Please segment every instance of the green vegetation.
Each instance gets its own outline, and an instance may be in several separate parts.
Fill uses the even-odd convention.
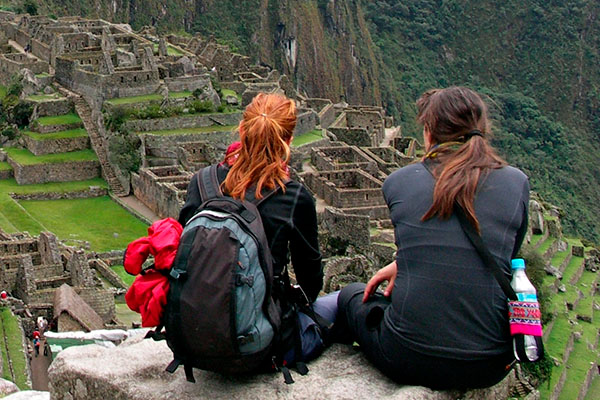
[[[0,162],[0,171],[5,171],[10,170],[13,168],[7,163],[9,162]]]
[[[143,95],[127,97],[118,98],[114,98],[106,101],[106,103],[113,105],[132,104],[136,103],[140,103],[152,101],[162,101],[162,96],[158,94],[149,94],[147,95]]]
[[[114,202],[107,196],[85,199],[48,200],[44,201],[30,200],[19,202],[22,207],[37,221],[61,238],[67,239],[84,240],[89,242],[92,249],[99,252],[117,249],[123,249],[132,241],[147,234],[147,226]],[[37,235],[40,232],[29,232]]]
[[[171,45],[167,45],[167,55],[170,56],[182,56],[185,54],[177,48]],[[154,44],[154,54],[157,55],[158,53],[159,48],[159,44],[155,43]]]
[[[3,378],[12,381],[22,390],[26,390],[30,389],[27,383],[26,361],[22,343],[22,334],[17,317],[14,316],[9,308],[3,307],[0,310],[0,322],[2,329],[0,332],[0,344],[2,356],[3,372]],[[11,369],[8,363],[8,356],[12,363],[12,371],[14,374],[14,379],[11,373]]]
[[[132,286],[131,285],[135,279],[135,276],[131,275],[125,271],[123,265],[115,265],[110,267],[128,286]]]
[[[173,98],[173,99],[190,97],[192,94],[192,92],[190,91],[183,91],[181,92],[169,92],[169,98]]]
[[[220,95],[222,99],[226,96],[235,96],[238,100],[241,105],[242,101],[242,96],[234,91],[229,89],[221,89],[220,94]]]
[[[86,130],[82,128],[68,130],[56,132],[43,134],[37,132],[25,131],[24,130],[23,134],[32,138],[36,140],[51,140],[67,138],[72,138],[83,137],[88,136]]]
[[[49,77],[52,76],[48,73],[44,72],[37,74],[35,74],[36,77],[41,78]]]
[[[139,134],[162,135],[170,135],[191,134],[195,134],[215,132],[231,132],[235,130],[238,126],[228,126],[215,125],[211,126],[192,128],[183,128],[167,130],[161,130],[142,132],[137,133]]]
[[[55,125],[63,125],[80,123],[82,122],[80,118],[77,114],[73,113],[57,116],[48,116],[39,118],[35,121],[40,125],[44,126]]]
[[[90,149],[83,150],[63,153],[51,154],[36,156],[26,149],[10,148],[6,148],[4,149],[10,158],[22,165],[32,165],[52,163],[77,162],[80,161],[98,161],[97,157],[94,151]]]
[[[106,181],[99,178],[83,181],[39,184],[27,185],[18,185],[15,180],[12,178],[5,180],[0,180],[0,228],[10,233],[21,231],[38,232],[48,229],[43,226],[35,219],[17,202],[10,197],[9,193],[29,194],[32,193],[64,193],[76,191],[86,190],[91,186],[107,187]]]
[[[38,102],[42,102],[50,100],[54,100],[59,99],[64,97],[57,93],[53,93],[55,94],[43,94],[31,95],[26,98],[26,100]]]
[[[6,86],[0,85],[0,99],[4,98],[5,97],[7,93],[7,89]]]
[[[308,132],[305,133],[300,135],[294,136],[292,143],[292,146],[298,146],[309,143],[319,140],[323,139],[323,134],[321,130],[319,129],[315,129],[315,130]]]

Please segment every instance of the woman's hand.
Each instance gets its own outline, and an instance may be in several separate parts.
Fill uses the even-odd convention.
[[[397,268],[396,261],[394,261],[389,264],[383,268],[378,271],[368,282],[364,291],[363,303],[367,301],[370,296],[374,293],[379,285],[383,282],[387,281],[389,282],[384,292],[384,296],[388,297],[391,295],[397,274]]]

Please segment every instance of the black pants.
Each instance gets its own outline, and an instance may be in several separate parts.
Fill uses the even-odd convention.
[[[375,294],[366,304],[362,300],[365,284],[355,283],[344,288],[338,298],[338,312],[337,321],[341,324],[348,324],[341,331],[347,330],[352,335],[352,339],[359,343],[366,357],[381,371],[397,383],[424,386],[436,389],[461,389],[489,387],[499,382],[507,375],[514,360],[511,352],[483,360],[461,360],[432,356],[420,353],[398,343],[394,332],[390,332],[383,320],[384,311],[391,303],[380,293]]]

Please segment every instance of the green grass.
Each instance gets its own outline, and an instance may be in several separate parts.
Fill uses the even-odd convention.
[[[531,246],[535,246],[543,236],[542,234],[532,234],[531,241]]]
[[[192,92],[190,91],[184,91],[182,92],[169,92],[169,98],[175,99],[182,98],[190,97],[192,94]]]
[[[61,182],[40,184],[24,185],[18,185],[14,178],[4,180],[0,180],[0,227],[7,232],[12,233],[21,231],[38,232],[46,229],[35,219],[17,202],[10,197],[9,193],[29,194],[32,193],[64,193],[84,190],[92,186],[98,186],[106,188],[108,184],[102,179],[98,178],[90,180],[71,182]]]
[[[30,388],[27,384],[26,365],[26,361],[22,343],[22,335],[19,327],[19,323],[17,319],[8,308],[2,308],[0,312],[1,321],[4,334],[2,346],[3,366],[3,378],[13,381],[10,375],[10,370],[8,366],[5,362],[6,350],[3,344],[6,344],[10,357],[15,375],[14,383],[22,390],[26,390]],[[4,343],[4,336],[6,339],[6,343]]]
[[[598,399],[598,395],[600,392],[600,377],[599,375],[595,375],[589,388],[587,395],[585,396],[584,400],[596,400]]]
[[[131,275],[125,271],[123,266],[121,265],[115,265],[110,267],[128,286],[131,286],[136,277]]]
[[[575,341],[573,349],[567,362],[568,367],[567,372],[567,378],[560,394],[559,399],[576,399],[581,389],[581,384],[584,380],[590,367],[590,362],[597,360],[598,356],[597,351],[590,351],[587,344],[595,342],[595,336],[597,331],[593,330],[590,324],[580,325],[582,333],[581,339]]]
[[[36,132],[26,131],[22,133],[36,140],[53,140],[67,138],[72,138],[83,137],[88,136],[87,131],[83,128],[75,129],[43,134]]]
[[[9,162],[0,162],[0,171],[5,171],[10,170],[13,168],[7,163]]]
[[[34,101],[37,102],[41,102],[49,100],[54,100],[63,98],[64,97],[57,93],[53,93],[55,94],[45,94],[31,95],[26,98],[26,100]]]
[[[129,309],[127,305],[123,303],[116,303],[115,308],[117,320],[119,321],[128,327],[131,327],[131,324],[134,323],[141,324],[141,315]]]
[[[7,92],[7,87],[6,87],[2,85],[0,85],[0,99],[5,97]]]
[[[551,260],[551,265],[552,265],[558,268],[570,253],[572,249],[571,248],[569,245],[567,251],[559,252],[555,253]]]
[[[556,240],[555,238],[549,237],[540,245],[540,246],[537,250],[540,255],[543,255],[551,246]]]
[[[292,146],[298,146],[316,141],[322,139],[323,139],[322,131],[319,129],[315,129],[315,130],[305,133],[301,135],[295,136],[292,142]]]
[[[170,56],[181,56],[185,54],[176,48],[170,45],[167,45],[167,55]],[[159,44],[155,43],[154,46],[154,53],[157,54],[158,54]]]
[[[73,113],[66,114],[57,116],[48,116],[39,118],[35,121],[40,125],[44,126],[55,125],[63,125],[80,123],[82,122],[80,118],[77,114]]]
[[[65,239],[85,240],[89,242],[92,250],[99,251],[119,250],[123,249],[132,241],[147,234],[147,225],[136,218],[106,196],[93,198],[81,199],[51,200],[47,201],[28,200],[19,202],[26,211],[37,221],[60,238]],[[36,235],[40,232],[29,232]]]
[[[147,102],[152,101],[162,101],[162,96],[158,94],[148,94],[146,95],[132,96],[130,97],[114,98],[106,101],[106,103],[113,105],[117,105],[130,104]]]
[[[162,130],[142,132],[138,132],[138,134],[165,135],[193,134],[207,133],[212,132],[231,132],[237,128],[237,126],[228,126],[212,125],[214,126],[191,128],[185,128],[166,130]]]
[[[36,74],[35,76],[41,78],[52,76],[48,73],[43,72],[43,73]]]
[[[236,93],[234,90],[228,89],[221,89],[221,97],[224,98],[224,97],[229,95],[237,97],[238,100],[241,105],[242,97],[241,95]]]
[[[4,148],[9,157],[22,165],[33,165],[59,163],[85,161],[97,161],[98,159],[94,151],[91,149],[62,153],[52,154],[37,156],[33,155],[29,150],[25,149],[9,148]]]
[[[563,274],[563,282],[568,283],[577,271],[584,261],[585,260],[581,257],[573,256],[572,257]]]

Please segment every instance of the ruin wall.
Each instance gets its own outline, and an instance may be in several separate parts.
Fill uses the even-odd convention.
[[[370,243],[370,232],[369,234],[370,222],[368,216],[349,214],[341,210],[330,207],[326,207],[323,213],[319,214],[319,226],[323,229],[329,232],[329,236],[345,240],[355,247],[361,249],[365,249],[369,247]]]
[[[76,293],[83,298],[86,303],[99,314],[105,324],[111,322],[115,317],[115,309],[114,296],[111,291],[95,287],[74,287]]]
[[[54,100],[47,100],[40,102],[34,101],[30,101],[37,109],[38,117],[51,116],[62,115],[67,114],[73,111],[73,106],[71,102],[67,99],[58,99]]]
[[[242,118],[242,112],[236,112],[234,113],[227,113],[192,115],[157,119],[147,120],[129,120],[124,124],[125,128],[133,132],[144,132],[149,131],[188,128],[206,127],[216,125],[238,125]],[[221,133],[226,134],[226,132]]]
[[[296,125],[293,134],[299,136],[303,134],[311,131],[315,129],[316,125],[319,123],[318,119],[318,115],[312,110],[298,110],[300,111],[297,117]]]
[[[85,161],[48,164],[22,165],[9,158],[9,163],[13,168],[15,179],[19,185],[44,183],[51,182],[63,182],[79,180],[85,180],[95,178],[100,176],[100,165],[98,161]]]
[[[330,126],[328,129],[336,136],[337,140],[342,141],[350,145],[362,146],[366,146],[366,147],[374,145],[370,135],[366,129],[359,128],[355,128],[339,127]]]
[[[335,108],[332,104],[328,104],[318,113],[320,124],[321,127],[326,129],[330,127],[335,121],[336,117],[336,113]]]
[[[179,77],[175,78],[170,78],[166,77],[164,81],[170,91],[175,92],[189,91],[193,91],[197,89],[201,89],[210,85],[210,76],[207,74],[203,75]]]
[[[37,156],[41,155],[83,150],[90,147],[90,142],[89,137],[86,136],[71,138],[47,139],[39,140],[34,139],[27,135],[22,135],[22,137],[25,141],[26,146],[30,152]]]

